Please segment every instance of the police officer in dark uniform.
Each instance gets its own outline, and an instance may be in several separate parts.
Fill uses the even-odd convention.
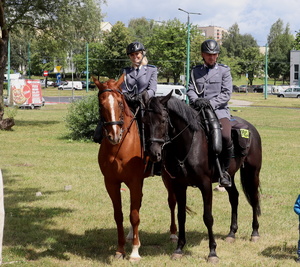
[[[123,69],[124,77],[124,81],[121,86],[123,92],[127,102],[130,108],[134,111],[139,106],[141,101],[146,98],[145,93],[150,98],[154,96],[157,88],[157,69],[154,65],[149,65],[148,62],[145,49],[143,44],[139,42],[132,42],[127,47],[126,52],[131,62],[131,66]],[[100,120],[95,131],[94,138],[94,142],[101,143],[103,137],[102,134],[102,124],[101,120]],[[140,111],[137,116],[137,120],[140,128],[141,126],[140,116],[141,117]]]
[[[220,52],[220,48],[217,42],[210,39],[203,42],[201,46],[201,52],[204,64],[195,66],[191,71],[191,77],[187,94],[191,105],[193,107],[197,110],[199,110],[206,106],[213,109],[221,125],[222,145],[221,149],[222,151],[218,158],[221,160],[221,176],[219,180],[221,186],[227,187],[231,187],[231,179],[228,171],[231,159],[233,155],[233,145],[231,137],[230,111],[228,105],[232,91],[232,79],[229,66],[217,63],[217,59]]]

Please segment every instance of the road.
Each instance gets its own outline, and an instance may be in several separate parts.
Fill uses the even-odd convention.
[[[47,104],[65,103],[69,103],[73,102],[73,98],[74,100],[80,99],[83,97],[81,96],[74,96],[74,98],[70,97],[72,96],[63,96],[51,97],[47,97],[45,96],[44,98],[47,106]]]

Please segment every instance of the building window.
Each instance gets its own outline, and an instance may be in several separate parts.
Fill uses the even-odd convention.
[[[296,64],[294,66],[294,80],[299,80],[299,66],[300,65]]]

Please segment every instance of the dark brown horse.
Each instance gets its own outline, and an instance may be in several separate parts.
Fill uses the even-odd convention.
[[[148,159],[145,155],[141,143],[137,124],[133,114],[130,110],[121,91],[120,86],[124,79],[123,75],[118,81],[110,80],[104,83],[100,83],[96,78],[94,81],[99,90],[98,96],[100,116],[104,123],[103,129],[104,137],[99,150],[98,161],[101,171],[104,177],[105,185],[112,202],[114,210],[114,218],[117,226],[118,238],[118,246],[115,257],[120,258],[125,258],[125,238],[123,224],[123,219],[121,195],[121,183],[125,183],[130,191],[130,214],[131,230],[126,239],[132,239],[133,248],[129,260],[136,261],[140,259],[139,251],[140,243],[138,231],[138,227],[140,222],[139,211],[141,206],[143,182],[144,178],[149,176],[150,172],[145,170]],[[173,225],[171,225],[172,233],[176,234],[176,226],[173,219]],[[171,200],[171,205],[175,202]],[[172,196],[168,199],[172,200]]]
[[[186,191],[188,186],[198,187],[201,191],[203,200],[203,220],[208,230],[209,240],[209,250],[208,261],[217,263],[218,259],[216,252],[216,244],[213,232],[212,199],[212,183],[217,181],[216,169],[213,164],[215,160],[210,151],[206,135],[203,126],[200,122],[199,114],[189,106],[174,97],[169,96],[151,98],[146,104],[146,108],[143,120],[148,134],[148,143],[147,147],[150,158],[153,162],[162,160],[164,169],[163,178],[171,183],[176,196],[178,208],[179,237],[177,247],[172,256],[174,259],[182,256],[183,252],[182,250],[186,242],[185,233],[186,209]],[[260,214],[259,191],[259,173],[261,168],[262,156],[261,140],[259,134],[253,125],[243,119],[236,117],[236,120],[247,125],[250,132],[250,146],[245,156],[237,154],[231,161],[229,172],[232,178],[232,187],[226,189],[228,193],[231,206],[231,222],[229,234],[227,236],[227,241],[233,241],[238,228],[237,220],[238,210],[238,192],[234,180],[235,173],[240,170],[242,186],[248,201],[252,207],[253,215],[251,240],[256,241],[259,237],[258,229],[259,225],[257,218]]]

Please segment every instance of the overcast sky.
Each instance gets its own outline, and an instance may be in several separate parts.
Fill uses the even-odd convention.
[[[233,0],[229,1],[221,0],[208,0],[204,1],[198,0],[157,0],[141,1],[111,0],[107,0],[107,4],[102,4],[102,12],[107,14],[103,21],[107,21],[114,25],[117,21],[121,21],[127,26],[130,19],[143,17],[159,21],[173,20],[175,18],[179,19],[182,23],[187,23],[188,14],[178,10],[180,8],[189,12],[201,13],[201,15],[196,15],[190,14],[190,21],[193,25],[206,26],[212,25],[222,27],[227,29],[237,22],[241,34],[251,34],[260,46],[265,46],[271,26],[280,18],[283,22],[285,27],[289,22],[291,34],[295,35],[295,31],[300,31],[300,0]]]

